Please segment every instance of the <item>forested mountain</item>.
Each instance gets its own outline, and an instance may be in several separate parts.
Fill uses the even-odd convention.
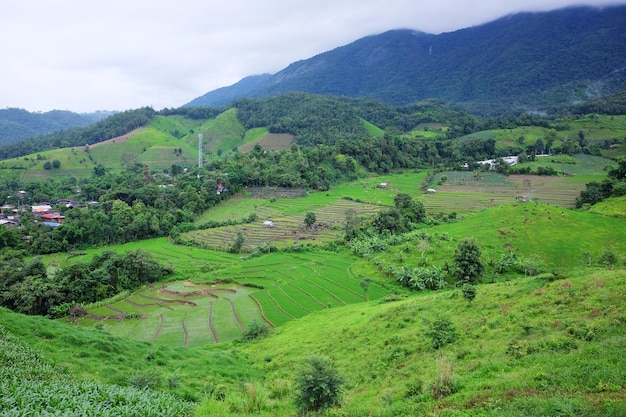
[[[64,129],[89,125],[107,117],[113,113],[103,111],[91,113],[86,113],[80,114],[68,111],[54,110],[42,113],[34,112],[30,112],[26,110],[17,108],[7,108],[5,109],[0,109],[0,144],[5,144],[26,138],[53,132]]]
[[[626,18],[626,5],[601,8],[575,7],[548,12],[513,14],[483,25],[437,35],[409,30],[394,30],[360,39],[350,44],[292,64],[272,76],[249,77],[232,86],[210,92],[190,102],[188,106],[221,105],[240,97],[264,97],[292,91],[299,91],[357,97],[371,97],[395,104],[406,104],[426,98],[438,98],[470,104],[474,110],[486,113],[500,113],[505,109],[517,108],[529,110],[544,109],[626,89],[626,33],[623,29]]]

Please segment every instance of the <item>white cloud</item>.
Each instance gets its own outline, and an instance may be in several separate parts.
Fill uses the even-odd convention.
[[[112,0],[105,2],[86,2],[82,0],[32,0],[5,4],[0,15],[0,53],[4,60],[0,68],[0,107],[21,107],[33,111],[64,109],[87,112],[99,109],[122,110],[149,105],[157,109],[179,106],[211,90],[234,83],[248,75],[278,71],[291,63],[351,42],[361,37],[399,28],[408,28],[433,33],[450,31],[487,22],[512,12],[548,10],[578,3],[571,0],[487,0],[480,2],[465,0],[330,0],[307,1],[267,0],[263,2],[232,0],[226,2],[191,0],[168,1],[164,0]],[[605,4],[607,0],[588,0],[584,4]]]

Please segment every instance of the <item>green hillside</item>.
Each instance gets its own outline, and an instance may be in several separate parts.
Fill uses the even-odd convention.
[[[3,324],[12,332],[62,365],[78,370],[83,377],[118,383],[131,380],[136,375],[152,375],[163,387],[170,376],[178,376],[178,385],[171,391],[198,400],[194,416],[247,415],[255,410],[258,415],[293,415],[294,377],[300,364],[312,354],[330,357],[346,380],[341,412],[355,416],[387,416],[443,413],[447,415],[522,416],[561,415],[566,411],[585,416],[622,416],[625,410],[622,398],[625,363],[622,348],[624,341],[623,272],[585,269],[568,273],[554,280],[549,276],[530,277],[480,286],[476,300],[469,304],[454,290],[414,295],[404,300],[384,303],[375,302],[325,310],[286,324],[271,332],[271,336],[258,342],[220,347],[173,348],[112,337],[101,331],[78,329],[0,310]],[[455,341],[438,349],[433,348],[429,329],[438,318],[449,319],[457,336]],[[246,388],[247,384],[254,385],[256,396]],[[251,400],[258,402],[255,409],[249,409]]]

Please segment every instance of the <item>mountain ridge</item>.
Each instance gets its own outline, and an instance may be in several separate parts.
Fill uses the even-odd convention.
[[[626,6],[579,6],[544,12],[523,12],[509,15],[481,25],[435,35],[411,29],[396,29],[361,38],[351,43],[291,64],[269,77],[264,75],[253,85],[244,83],[249,77],[231,86],[212,91],[191,101],[183,106],[224,105],[239,97],[261,98],[293,91],[356,97],[372,97],[398,106],[428,98],[438,98],[472,105],[483,113],[496,103],[498,108],[546,109],[556,105],[570,104],[602,94],[610,94],[626,89],[626,33],[621,29],[626,19]]]
[[[24,109],[15,108],[0,109],[0,144],[4,144],[28,138],[69,128],[85,126],[92,124],[109,116],[115,112],[101,111],[90,113],[77,113],[65,110],[53,110],[45,112],[31,112]]]

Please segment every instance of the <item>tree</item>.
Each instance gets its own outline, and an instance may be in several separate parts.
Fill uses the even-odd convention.
[[[98,163],[93,169],[94,176],[99,177],[101,177],[105,175],[106,173],[106,169],[104,165],[100,163]]]
[[[43,167],[45,170],[49,170],[52,169],[52,165],[50,161],[46,161],[43,166]]]
[[[59,169],[61,165],[61,162],[59,160],[55,159],[52,162],[52,167],[56,169]]]
[[[424,206],[422,202],[416,201],[409,195],[404,193],[398,193],[394,198],[394,207],[398,209],[402,215],[405,220],[409,222],[416,223],[420,222],[424,219],[425,215],[425,210]]]
[[[607,167],[608,172],[607,176],[618,181],[622,181],[626,180],[626,157],[620,157],[616,159],[617,165]]]
[[[475,285],[469,284],[463,284],[462,289],[463,297],[471,303],[475,298],[477,294],[477,289]]]
[[[385,211],[382,211],[375,215],[372,221],[372,227],[379,233],[383,233],[387,231],[392,234],[407,232],[408,227],[406,219],[396,207]]]
[[[465,238],[459,242],[454,256],[455,266],[454,274],[458,284],[475,284],[479,282],[484,272],[485,267],[480,258],[481,256],[481,251],[476,242],[473,238]]]
[[[312,356],[306,362],[299,371],[295,379],[296,383],[297,393],[296,403],[300,411],[304,413],[312,411],[317,411],[326,409],[339,404],[341,395],[341,389],[344,383],[344,379],[337,370],[334,364],[324,357]]]
[[[557,133],[555,129],[550,129],[546,134],[545,138],[546,144],[545,142],[544,152],[546,153],[550,153],[552,146],[557,139]]]
[[[231,253],[240,253],[244,242],[245,242],[245,236],[241,231],[237,231],[237,236],[233,244],[230,246],[229,251]]]
[[[315,223],[317,219],[316,220],[316,215],[312,212],[307,212],[304,219],[305,226],[308,228],[311,228]]]
[[[267,336],[269,332],[269,328],[266,324],[262,323],[258,323],[257,321],[253,321],[245,330],[242,337],[243,341],[250,341],[261,338]]]

